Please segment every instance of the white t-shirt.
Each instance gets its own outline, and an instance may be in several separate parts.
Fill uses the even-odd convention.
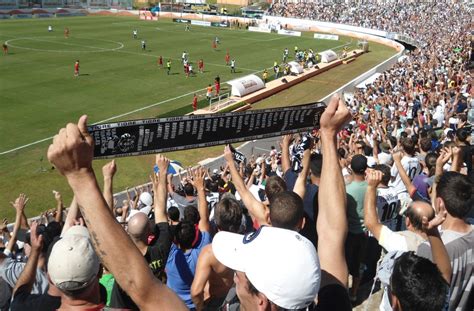
[[[383,164],[391,166],[393,162],[392,160],[392,156],[389,153],[381,152],[378,155],[378,159],[380,164]]]
[[[390,230],[395,231],[397,230],[397,223],[398,225],[397,217],[399,213],[401,205],[396,190],[392,187],[385,188],[377,188],[377,211],[379,220],[383,225],[387,226]]]
[[[394,232],[385,226],[383,226],[380,235],[379,243],[381,247],[383,247],[387,252],[396,251],[401,251],[405,252],[408,251],[408,245],[406,240],[405,237],[401,235]]]
[[[210,220],[213,220],[214,218],[214,208],[217,203],[218,203],[219,199],[219,193],[217,192],[210,192],[206,197],[206,199],[210,213]]]
[[[439,126],[443,125],[444,119],[444,109],[443,105],[439,104],[435,109],[435,111],[433,114],[433,119],[436,119],[438,123],[438,127]]]
[[[402,165],[410,179],[411,180],[422,172],[422,169],[419,160],[416,156],[412,157],[405,155],[401,161]],[[401,178],[396,165],[394,164],[391,169],[391,176],[396,179],[393,181],[388,185],[394,187],[398,194],[407,191],[405,186]]]

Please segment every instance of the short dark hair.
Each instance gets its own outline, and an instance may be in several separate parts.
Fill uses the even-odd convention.
[[[270,202],[270,218],[272,226],[285,229],[295,230],[297,226],[303,217],[304,212],[303,201],[297,194],[291,191],[284,191],[274,195],[273,198]]]
[[[175,206],[171,206],[168,210],[167,212],[169,217],[172,221],[179,221],[180,214],[179,209]]]
[[[210,182],[208,186],[208,189],[212,192],[218,192],[218,184],[215,182]]]
[[[363,151],[364,155],[368,157],[368,156],[372,156],[373,150],[373,148],[371,146],[367,145],[366,144],[363,148]]]
[[[390,181],[391,177],[391,171],[390,167],[384,164],[379,164],[374,166],[374,170],[377,170],[382,172],[383,174],[381,183],[382,182],[386,187]]]
[[[401,140],[401,144],[403,148],[404,151],[408,154],[412,156],[414,155],[415,151],[415,145],[412,139],[407,137],[408,138],[402,138]]]
[[[468,139],[466,138],[469,137],[470,131],[468,129],[464,128],[458,128],[456,132],[456,136],[459,141],[464,142]]]
[[[451,216],[462,219],[466,216],[474,205],[474,184],[467,176],[456,172],[444,172],[441,176],[437,185],[436,192],[438,197],[442,198],[447,211]]]
[[[405,252],[395,260],[390,282],[392,294],[398,298],[402,310],[407,311],[412,310],[423,311],[442,310],[446,299],[449,287],[447,283],[443,278],[441,273],[436,265],[427,259],[416,255],[412,252]]]
[[[243,210],[239,203],[234,199],[226,197],[219,201],[215,207],[214,214],[216,224],[219,230],[231,232],[236,233],[240,233],[241,229],[242,219]]]
[[[194,240],[196,236],[196,229],[194,224],[188,221],[183,221],[176,225],[175,234],[176,241],[178,242],[181,248],[188,249],[192,248],[193,244],[192,246]]]
[[[429,152],[425,157],[425,164],[429,171],[429,176],[431,176],[435,175],[436,164],[437,158],[438,157],[436,153],[432,152]]]
[[[276,194],[287,190],[287,187],[285,181],[280,177],[276,175],[266,178],[265,193],[269,201],[272,201],[272,197]]]
[[[430,138],[428,137],[424,137],[419,140],[420,149],[425,152],[429,152],[430,151],[432,146],[432,142]]]
[[[186,221],[190,222],[194,224],[198,224],[200,219],[200,216],[198,211],[196,207],[191,205],[189,205],[185,207],[184,210],[183,220]]]
[[[185,184],[183,188],[185,195],[192,196],[194,195],[194,188],[192,184],[188,183],[186,184]]]
[[[343,148],[339,148],[338,147],[337,152],[340,158],[345,158],[346,154],[346,150]]]
[[[321,175],[323,158],[322,154],[315,153],[311,155],[310,160],[310,164],[311,174],[312,174],[316,177],[320,177]]]

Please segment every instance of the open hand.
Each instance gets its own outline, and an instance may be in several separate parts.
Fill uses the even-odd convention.
[[[15,201],[16,202],[10,202],[10,204],[14,207],[17,212],[18,213],[22,213],[29,199],[27,198],[25,194],[21,193]]]

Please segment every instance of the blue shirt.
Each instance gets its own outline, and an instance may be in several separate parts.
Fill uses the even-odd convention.
[[[174,244],[172,244],[166,266],[167,280],[167,286],[175,292],[186,303],[187,307],[191,309],[195,307],[192,301],[190,291],[193,280],[194,279],[195,271],[199,255],[203,247],[211,243],[211,235],[207,232],[200,232],[200,237],[194,247],[188,251],[184,252]]]

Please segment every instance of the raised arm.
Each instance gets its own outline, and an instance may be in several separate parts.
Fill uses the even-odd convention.
[[[167,177],[167,187],[168,193],[173,194],[174,192],[172,181],[173,174],[172,176],[172,174],[168,174]],[[180,179],[179,179],[181,183],[181,175],[179,172]]]
[[[114,219],[101,193],[92,167],[93,149],[94,143],[92,138],[87,131],[87,116],[82,116],[79,120],[78,125],[69,123],[66,128],[61,129],[54,139],[48,150],[48,159],[66,178],[75,195],[88,228],[96,251],[102,262],[114,276],[118,283],[137,305],[142,310],[170,309],[177,310],[186,310],[185,306],[179,297],[154,277],[144,258],[122,228]],[[126,265],[127,269],[123,269]]]
[[[16,214],[14,226],[11,237],[8,244],[6,248],[7,251],[11,253],[17,241],[18,233],[20,229],[24,209],[29,199],[27,198],[25,194],[21,193],[19,196],[15,201],[16,202],[10,202],[11,205],[15,208]]]
[[[103,194],[105,200],[113,216],[114,205],[113,194],[113,178],[117,170],[116,164],[114,159],[103,166],[102,170],[103,174],[104,181]]]
[[[155,223],[167,222],[166,209],[167,195],[167,170],[170,162],[168,158],[167,158],[162,155],[158,154],[156,157],[156,164],[159,169],[159,173],[152,176],[151,180],[153,185],[154,199],[154,203]]]
[[[367,228],[374,236],[378,241],[380,238],[380,236],[383,225],[379,221],[376,209],[377,186],[381,182],[382,178],[382,172],[378,170],[372,170],[367,176],[368,185],[364,200],[364,223]]]
[[[306,190],[306,186],[307,178],[309,172],[311,153],[311,148],[307,148],[303,153],[302,165],[302,169],[297,178],[294,185],[293,192],[294,192],[300,196],[300,198],[304,200],[304,198]]]
[[[57,209],[55,217],[55,221],[61,223],[62,221],[63,211],[64,207],[61,194],[57,191],[52,190],[54,191],[53,192],[55,199],[57,203]]]
[[[443,148],[440,152],[440,154],[437,159],[436,164],[435,176],[440,176],[443,174],[444,168],[443,170],[444,165],[448,162],[452,155],[452,151],[451,148]]]
[[[72,226],[74,226],[79,213],[79,209],[76,198],[74,196],[68,211],[64,225],[61,234],[62,235]]]
[[[452,269],[449,256],[447,252],[446,248],[441,238],[438,230],[438,226],[444,222],[447,213],[446,211],[442,211],[435,216],[430,222],[425,215],[422,219],[422,230],[424,231],[428,238],[431,248],[433,262],[436,264],[446,282],[449,284],[451,283]]]
[[[282,136],[281,147],[281,151],[282,153],[281,158],[281,162],[283,173],[284,173],[289,169],[291,168],[291,164],[289,152],[289,147],[293,137],[290,133],[286,135]]]
[[[338,132],[342,127],[350,118],[350,114],[344,103],[336,93],[331,99],[320,120],[323,161],[321,176],[318,194],[319,206],[319,212],[317,220],[318,242],[318,253],[322,271],[321,287],[328,284],[337,283],[347,287],[348,272],[345,257],[344,246],[348,228],[346,212],[346,194],[344,181],[338,161],[336,136]]]
[[[379,154],[378,149],[378,142],[379,144],[378,140],[374,139],[373,150],[373,156],[377,164],[379,164],[379,160],[378,155]]]
[[[191,182],[193,186],[197,189],[198,195],[198,210],[200,217],[198,226],[200,231],[206,232],[210,232],[209,213],[208,205],[207,203],[204,183],[205,169],[201,167],[199,167],[190,171]]]
[[[461,171],[462,163],[463,165],[462,153],[462,149],[456,146],[452,148],[453,159],[450,171],[459,172]]]
[[[13,290],[13,298],[18,288],[25,287],[21,290],[30,293],[36,278],[36,272],[37,266],[43,243],[43,239],[42,235],[37,234],[37,228],[38,224],[35,220],[31,226],[30,238],[31,246],[31,252],[27,262],[24,268],[17,281]]]
[[[247,181],[246,186],[249,190],[250,188],[253,184],[258,171],[257,170],[256,168],[255,168],[250,175]]]
[[[246,187],[244,183],[235,166],[233,156],[231,151],[228,145],[224,148],[224,157],[227,161],[230,172],[231,172],[232,180],[245,206],[248,210],[250,214],[253,218],[257,219],[259,225],[268,225],[269,221],[268,219],[269,215],[267,212],[263,203],[259,202]]]

